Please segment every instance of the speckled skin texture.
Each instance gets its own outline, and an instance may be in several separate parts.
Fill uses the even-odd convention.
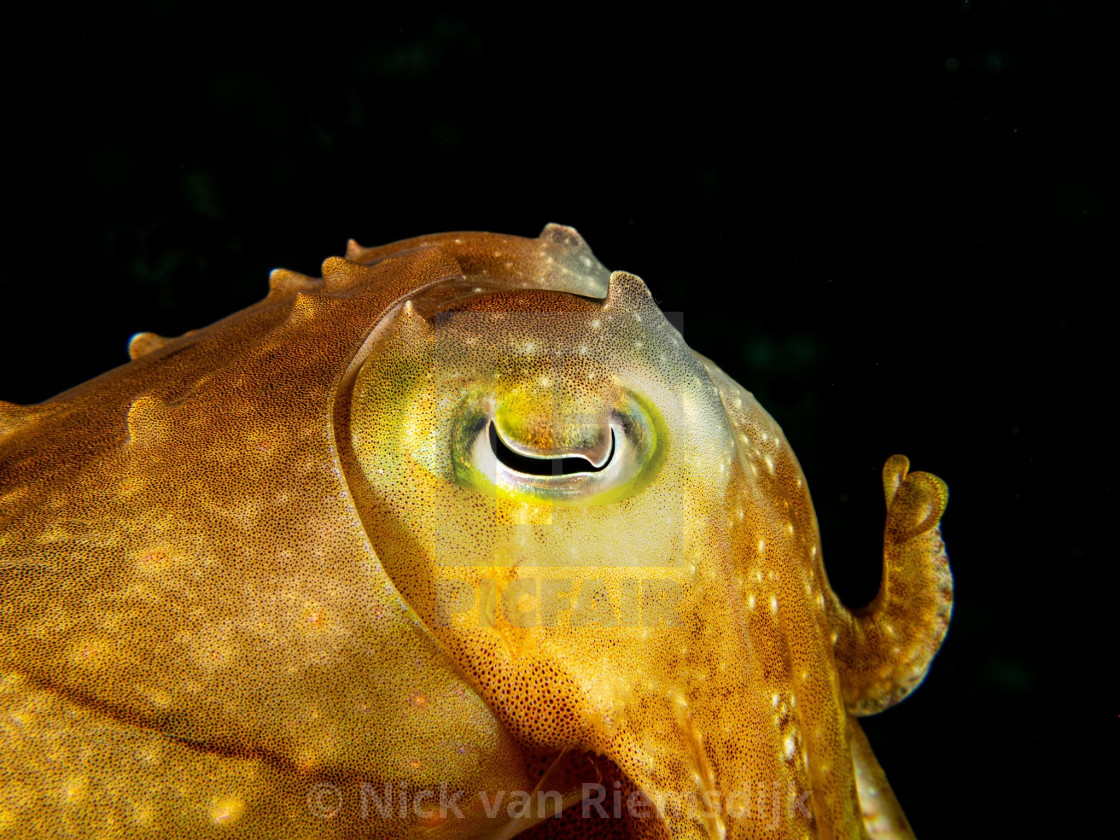
[[[887,512],[882,590],[868,608],[849,612],[830,591],[806,480],[779,427],[743,388],[687,347],[636,276],[605,270],[573,230],[550,224],[538,239],[470,233],[429,236],[326,260],[321,279],[277,270],[265,301],[177,340],[141,333],[131,343],[132,362],[37,406],[0,406],[0,835],[203,837],[909,837],[911,832],[855,719],[896,703],[922,680],[948,626],[952,586],[938,527],[948,494],[942,482],[894,456],[883,470]]]

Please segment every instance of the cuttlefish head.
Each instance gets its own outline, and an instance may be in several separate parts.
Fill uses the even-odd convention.
[[[373,547],[401,596],[448,651],[539,769],[540,786],[585,799],[604,785],[608,806],[614,793],[655,804],[618,813],[638,836],[722,837],[775,797],[810,789],[805,743],[816,737],[826,764],[840,761],[843,725],[834,672],[807,669],[788,638],[802,614],[780,615],[777,605],[787,587],[812,601],[823,584],[815,565],[816,527],[799,469],[777,427],[751,396],[690,350],[636,275],[614,272],[605,298],[546,289],[513,288],[475,277],[431,288],[399,303],[371,335],[338,413],[350,452],[342,461]],[[812,733],[800,731],[797,702],[810,704],[815,695],[827,710]],[[783,827],[813,817],[782,810]],[[824,625],[795,643],[813,647]],[[794,697],[796,673],[807,694]]]
[[[679,565],[681,508],[692,458],[714,456],[717,440],[728,435],[724,409],[702,365],[658,309],[638,277],[615,272],[606,301],[546,290],[476,292],[433,311],[423,297],[404,302],[381,334],[355,379],[349,429],[356,460],[370,488],[392,488],[409,533],[424,546],[427,559],[441,568],[491,563],[521,525],[548,520],[553,531],[548,549],[532,548],[503,565],[549,567],[557,565],[554,540],[562,540],[568,565],[587,565],[587,540],[641,528],[667,532],[657,553],[641,552],[641,559],[614,557],[609,565]],[[677,556],[666,553],[670,541],[676,543]],[[472,535],[485,525],[485,539]]]

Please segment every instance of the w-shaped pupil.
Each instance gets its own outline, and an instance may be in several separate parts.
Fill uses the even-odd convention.
[[[525,474],[543,476],[600,472],[608,466],[613,458],[615,446],[614,431],[611,428],[611,451],[601,467],[596,467],[587,459],[581,456],[570,456],[551,458],[537,458],[525,456],[510,449],[501,439],[497,433],[495,425],[491,422],[488,429],[488,434],[491,447],[496,459],[511,469]]]

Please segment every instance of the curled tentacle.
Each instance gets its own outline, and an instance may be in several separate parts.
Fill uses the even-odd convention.
[[[882,476],[888,513],[884,536],[884,567],[878,595],[866,608],[848,611],[834,595],[830,598],[829,618],[835,640],[834,647],[846,709],[853,715],[862,716],[877,713],[900,701],[922,682],[946,634],[952,607],[952,579],[938,524],[948,501],[948,488],[940,478],[924,472],[909,473],[909,460],[897,454],[887,460]]]

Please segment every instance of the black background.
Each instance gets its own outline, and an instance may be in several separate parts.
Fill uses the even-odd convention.
[[[754,393],[784,427],[812,486],[833,583],[850,604],[866,602],[876,591],[883,515],[877,472],[894,451],[947,480],[953,496],[943,525],[958,588],[953,627],[927,682],[912,698],[864,724],[918,835],[1080,833],[1113,811],[1120,705],[1116,691],[1115,552],[1103,542],[1116,502],[1112,432],[1114,316],[1107,294],[1116,284],[1116,28],[1093,10],[1062,0],[1026,2],[750,6],[721,16],[699,8],[594,12],[553,4],[508,15],[316,5],[287,16],[163,2],[9,27],[5,39],[2,261],[0,265],[0,399],[35,403],[126,360],[126,339],[140,329],[172,335],[207,324],[263,296],[272,266],[313,273],[352,236],[367,246],[439,230],[482,229],[532,236],[549,220],[577,226],[605,265],[641,274],[664,310],[682,312],[686,339]]]

